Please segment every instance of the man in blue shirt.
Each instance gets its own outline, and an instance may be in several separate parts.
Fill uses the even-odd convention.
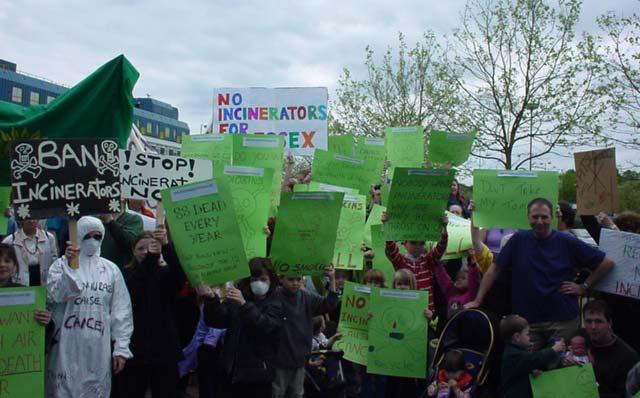
[[[531,230],[522,230],[517,232],[502,249],[499,255],[485,274],[475,300],[467,304],[465,308],[475,308],[480,306],[485,295],[491,287],[500,271],[507,268],[511,268],[512,300],[513,312],[522,316],[529,321],[531,342],[535,350],[545,347],[553,337],[564,337],[568,340],[571,333],[580,327],[580,313],[578,297],[584,295],[587,289],[598,281],[614,267],[614,262],[599,249],[590,246],[571,235],[557,232],[551,228],[553,217],[552,204],[544,198],[537,198],[528,203],[528,217]],[[574,272],[578,268],[588,268],[593,271],[581,286],[573,282]]]

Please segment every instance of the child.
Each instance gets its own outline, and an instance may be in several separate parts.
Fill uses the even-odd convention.
[[[387,241],[385,251],[395,270],[406,269],[412,272],[415,276],[418,290],[427,290],[429,297],[429,309],[431,312],[435,311],[434,297],[434,293],[432,285],[432,274],[431,270],[445,253],[448,241],[447,226],[449,219],[445,216],[441,218],[442,231],[440,239],[436,246],[429,252],[425,252],[425,241],[404,241],[404,245],[407,251],[406,255],[400,254],[397,244],[393,241]],[[389,219],[385,211],[381,218],[383,223]]]
[[[368,270],[364,273],[362,281],[364,285],[377,287],[382,288],[386,287],[384,273],[378,269],[373,268]]]
[[[341,338],[341,334],[339,333],[334,334],[331,338],[327,339],[324,333],[326,329],[325,317],[320,315],[313,318],[313,331],[312,346],[311,351],[317,351],[325,349],[331,350],[334,343]]]
[[[437,374],[436,380],[428,387],[428,397],[448,398],[450,397],[457,398],[471,398],[470,391],[472,386],[473,378],[466,370],[464,355],[460,350],[452,349],[446,353],[443,359],[441,367]]]
[[[565,351],[565,344],[563,340],[556,341],[553,347],[535,351],[530,351],[529,325],[526,319],[518,315],[508,315],[500,322],[500,333],[506,344],[502,359],[502,390],[504,398],[523,398],[532,397],[532,393],[529,380],[529,374],[536,370],[544,367],[558,358],[558,354]]]
[[[406,269],[398,269],[394,275],[393,288],[400,290],[417,290],[417,284],[415,276],[412,272]],[[429,321],[433,319],[433,313],[430,309],[429,305],[424,311],[425,316]],[[429,295],[429,301],[432,301],[432,297]]]
[[[304,368],[311,350],[311,344],[313,335],[312,322],[313,316],[324,314],[334,309],[338,302],[339,298],[336,292],[333,268],[328,268],[327,273],[329,280],[329,292],[327,297],[320,297],[301,290],[303,283],[303,278],[299,276],[284,275],[280,278],[282,286],[278,293],[279,300],[282,306],[282,329],[275,358],[275,378],[272,386],[274,398],[283,398],[290,392],[294,398],[302,397],[304,393]]]
[[[590,363],[589,357],[587,351],[586,340],[584,336],[577,334],[579,335],[575,335],[569,339],[569,352],[565,355],[565,360],[583,365]]]
[[[476,295],[480,285],[481,275],[479,270],[474,261],[468,261],[468,265],[459,270],[454,283],[440,261],[433,269],[438,284],[447,299],[447,317],[451,318],[455,313],[463,308],[463,305],[473,300]]]

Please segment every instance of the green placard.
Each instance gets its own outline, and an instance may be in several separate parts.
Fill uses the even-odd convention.
[[[386,211],[386,207],[380,205],[374,204],[371,209],[368,217],[365,224],[364,243],[369,247],[371,247],[371,231],[370,227],[373,225],[377,225],[382,224],[381,217],[382,213]]]
[[[594,372],[591,364],[587,364],[582,366],[572,366],[545,372],[535,378],[530,375],[530,382],[534,398],[555,398],[559,397],[566,398],[597,398],[599,395]]]
[[[275,135],[253,135],[233,134],[233,141],[232,164],[235,166],[245,166],[252,167],[269,168],[273,169],[270,201],[271,199],[270,215],[274,215],[279,202],[284,157],[284,140],[283,136]]]
[[[367,366],[368,345],[368,326],[369,300],[371,287],[347,281],[346,280],[341,300],[341,309],[338,330],[342,334],[342,338],[335,346],[336,349],[342,349],[344,353],[344,358],[352,362]]]
[[[376,178],[370,184],[380,184],[383,180],[384,165],[386,154],[385,139],[381,137],[359,137],[356,149],[356,157],[364,160],[364,166],[368,174]],[[366,192],[361,191],[362,194],[368,194],[368,191]]]
[[[363,256],[362,245],[364,241],[364,234],[366,197],[363,195],[351,195],[345,194],[337,232],[333,262],[335,268],[342,269],[361,270],[363,267]]]
[[[202,135],[185,135],[182,139],[180,156],[187,158],[205,159],[213,161],[214,169],[214,175],[219,175],[225,165],[231,164],[232,140],[232,135],[226,134],[204,134]]]
[[[36,397],[44,397],[45,347],[45,328],[34,320],[34,309],[45,309],[46,287],[30,287],[4,288],[0,289],[0,396],[9,398]]]
[[[441,260],[446,260],[460,258],[467,256],[472,246],[472,242],[470,226],[471,222],[450,212],[446,212],[449,221],[447,226],[448,238],[448,242],[446,251]],[[438,243],[435,241],[434,245]]]
[[[355,158],[320,150],[316,150],[314,156],[312,168],[312,177],[314,181],[334,185],[356,189],[363,195],[368,193],[371,185],[380,182],[380,176],[375,174],[375,170],[367,170],[364,159]]]
[[[235,213],[231,189],[225,179],[216,179],[163,190],[161,194],[174,244],[183,269],[192,285],[195,286],[201,282],[210,285],[220,284],[249,276],[249,272],[242,238]]]
[[[468,160],[476,134],[475,132],[465,134],[442,131],[435,130],[431,130],[430,138],[428,148],[428,154],[427,158],[431,163],[443,165],[449,163],[454,166],[460,165],[464,163]]]
[[[0,186],[0,235],[6,234],[8,226],[8,219],[5,214],[6,207],[9,207],[9,202],[11,191],[11,186]]]
[[[439,219],[444,213],[450,193],[451,182],[454,178],[455,170],[396,168],[394,172],[393,182],[391,186],[387,208],[389,219],[385,228],[385,240],[439,240],[441,228]]]
[[[390,164],[389,176],[393,176],[393,169],[397,167],[403,167],[418,168],[422,167],[424,160],[424,134],[422,126],[413,126],[409,127],[389,127],[385,129],[385,139],[387,158]]]
[[[427,362],[427,323],[423,312],[428,303],[427,291],[418,291],[372,288],[369,308],[373,315],[369,321],[369,349],[367,361],[367,373],[403,377],[425,378]]]
[[[332,135],[328,136],[328,151],[333,153],[342,155],[350,157],[354,157],[356,153],[356,147],[353,135],[349,134],[344,135]]]
[[[527,205],[532,199],[540,197],[545,198],[551,202],[554,207],[558,201],[558,173],[554,171],[541,171],[481,170],[474,170],[474,178],[473,193],[475,205],[474,214],[474,222],[477,227],[498,228],[529,229],[527,213]]]
[[[374,257],[372,261],[372,267],[381,270],[385,277],[386,286],[391,286],[394,278],[395,271],[392,264],[387,257],[385,252],[386,242],[384,238],[384,225],[380,224],[378,225],[371,225],[370,228],[372,240],[372,248],[374,252]]]
[[[265,168],[257,168],[241,166],[224,166],[223,173],[231,188],[235,211],[243,242],[247,259],[266,256],[266,242],[267,236],[264,230],[268,220],[270,204],[270,193],[273,174],[273,169]]]
[[[338,192],[296,192],[282,194],[271,249],[271,257],[278,273],[286,275],[322,275],[325,268],[332,263],[339,219],[343,203],[344,193]]]

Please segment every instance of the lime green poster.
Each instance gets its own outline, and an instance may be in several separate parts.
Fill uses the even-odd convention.
[[[467,161],[471,152],[476,133],[474,132],[466,134],[457,133],[435,130],[431,130],[430,138],[428,148],[428,154],[427,159],[433,164],[443,165],[449,163],[454,166],[461,165]]]
[[[6,288],[0,289],[0,396],[9,398],[44,397],[45,347],[45,328],[34,320],[34,309],[45,309],[46,293],[46,287],[28,287]]]
[[[364,237],[365,245],[371,248],[371,231],[370,227],[373,225],[377,225],[382,224],[381,218],[384,211],[386,211],[386,207],[380,205],[374,204],[371,208],[370,212],[365,224],[365,232]]]
[[[161,194],[173,241],[182,266],[191,284],[195,286],[201,282],[208,285],[220,284],[249,276],[249,271],[243,242],[234,207],[231,188],[224,179],[215,179],[163,190]]]
[[[270,193],[273,174],[273,169],[241,166],[224,166],[223,174],[230,186],[238,224],[243,241],[247,259],[266,256],[266,242],[267,236],[264,230],[268,220],[270,204]]]
[[[0,186],[0,235],[6,234],[8,226],[8,218],[6,217],[5,210],[9,205],[10,196],[11,192],[11,186]]]
[[[442,260],[446,260],[460,258],[467,256],[472,247],[471,230],[471,221],[447,211],[448,221],[447,229],[448,235],[448,241],[447,248]],[[434,242],[435,245],[438,242]]]
[[[530,376],[531,387],[534,398],[554,398],[558,397],[569,398],[598,398],[599,396],[597,385],[593,369],[591,364],[587,364],[582,366],[572,366],[544,372],[536,378]]]
[[[205,159],[213,161],[214,169],[214,175],[217,175],[225,165],[231,164],[232,140],[232,136],[228,134],[204,134],[202,135],[185,135],[182,139],[180,156],[187,158]]]
[[[338,225],[344,197],[344,193],[338,192],[294,192],[282,194],[271,249],[271,257],[277,273],[287,275],[322,275],[325,268],[331,264],[333,259]]]
[[[391,186],[387,207],[387,211],[389,219],[385,228],[385,240],[430,240],[435,241],[439,240],[441,230],[440,219],[444,214],[450,192],[451,181],[453,180],[455,171],[451,170],[396,168]]]
[[[232,166],[242,166],[268,168],[273,169],[270,200],[271,202],[270,215],[275,214],[280,195],[282,174],[284,158],[284,140],[283,136],[273,135],[255,135],[233,134]]]
[[[362,159],[336,154],[326,151],[316,150],[314,156],[312,168],[312,175],[313,181],[345,187],[356,189],[362,194],[368,194],[371,185],[380,182],[380,176],[365,168],[365,161]]]
[[[527,213],[527,204],[533,199],[540,197],[548,200],[555,206],[558,201],[558,185],[559,181],[558,172],[552,171],[487,170],[476,169],[474,173],[473,197],[475,203],[474,216],[474,222],[477,227],[497,228],[529,229]]]
[[[427,363],[427,323],[423,312],[428,303],[427,291],[418,291],[387,289],[372,287],[369,306],[372,316],[369,322],[369,349],[367,361],[367,373],[401,377],[425,378]]]
[[[356,149],[356,157],[364,160],[364,166],[368,174],[376,177],[372,184],[377,184],[382,182],[386,154],[385,139],[382,137],[359,137]],[[361,192],[362,194],[366,194],[366,192]]]
[[[342,192],[347,194],[358,195],[359,191],[356,189],[344,187],[337,186],[329,184],[321,183],[314,181],[312,181],[307,184],[295,184],[293,188],[293,192]]]
[[[353,195],[345,194],[341,213],[338,225],[333,262],[335,268],[342,269],[361,270],[363,267],[363,254],[362,247],[364,240],[365,213],[366,199],[365,195]]]
[[[384,236],[384,225],[382,224],[370,226],[372,241],[372,245],[371,247],[374,252],[374,256],[372,260],[372,267],[383,272],[385,279],[386,286],[392,286],[395,271],[392,264],[387,257],[385,252],[386,244]]]
[[[349,157],[354,157],[356,153],[356,147],[355,143],[354,138],[350,133],[345,135],[332,135],[328,136],[328,151],[337,154],[343,155]]]
[[[338,325],[338,332],[342,333],[342,338],[334,348],[343,350],[345,359],[361,365],[367,365],[367,359],[369,343],[368,342],[368,324],[369,300],[371,288],[368,286],[346,281],[343,291],[341,301],[341,308],[340,317]]]
[[[422,167],[424,160],[424,134],[422,126],[413,126],[409,127],[389,127],[385,129],[385,140],[387,156],[389,163],[389,175],[393,176],[393,169],[397,167],[403,167],[418,168]]]

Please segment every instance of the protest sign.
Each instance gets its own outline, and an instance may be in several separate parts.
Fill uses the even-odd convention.
[[[267,225],[270,203],[269,199],[273,173],[273,169],[265,168],[257,168],[241,166],[224,166],[223,174],[230,186],[238,225],[242,236],[247,259],[266,256],[266,242],[267,236],[263,229]]]
[[[271,256],[274,266],[279,274],[292,275],[322,275],[325,268],[331,264],[333,259],[338,224],[344,197],[344,193],[338,192],[295,192],[293,193],[282,193],[277,222],[271,248]]]
[[[335,268],[342,269],[361,270],[363,267],[363,255],[362,246],[364,238],[364,234],[366,197],[363,195],[351,195],[345,194],[339,221],[334,252],[333,264]]]
[[[371,184],[380,183],[380,175],[376,175],[374,170],[365,168],[365,161],[362,159],[336,154],[328,151],[317,150],[314,156],[312,167],[312,177],[314,181],[345,187],[356,189],[363,195],[369,193]]]
[[[553,171],[483,170],[477,169],[473,172],[474,180],[473,190],[475,206],[474,213],[474,224],[479,227],[500,228],[529,229],[527,213],[527,205],[533,199],[541,197],[550,201],[554,207],[558,200],[558,173]]]
[[[600,233],[600,247],[615,263],[615,267],[594,286],[594,289],[635,299],[640,299],[640,235],[626,232],[612,230],[603,228]]]
[[[599,394],[594,372],[591,364],[587,364],[582,366],[573,366],[542,372],[538,377],[529,376],[533,398],[555,398],[559,397],[568,398],[598,398]]]
[[[397,167],[402,167],[421,168],[424,161],[424,134],[422,126],[412,126],[410,127],[389,127],[385,129],[385,139],[387,158],[390,164],[390,176],[393,176],[393,169]]]
[[[440,220],[444,213],[450,193],[450,186],[455,174],[455,170],[435,170],[403,168],[396,168],[394,172],[393,181],[391,185],[387,207],[389,219],[385,227],[385,240],[439,240],[441,231]]]
[[[213,178],[212,162],[209,160],[193,159],[142,152],[120,150],[120,161],[121,185],[124,198],[148,200],[149,199],[160,200],[160,190],[167,188],[180,186],[190,183]]]
[[[460,165],[466,162],[470,154],[476,133],[474,132],[466,134],[455,133],[435,130],[431,130],[430,138],[428,148],[428,154],[427,159],[434,164],[444,164],[449,163],[454,166]]]
[[[316,181],[312,181],[307,184],[298,184],[294,185],[294,192],[342,192],[346,194],[358,195],[360,192],[356,189],[338,186],[329,184],[321,183]]]
[[[0,289],[0,396],[9,398],[40,397],[44,397],[45,345],[45,328],[34,320],[34,309],[45,309],[46,287],[17,287]]]
[[[385,281],[387,285],[391,284],[394,278],[395,271],[385,252],[386,245],[386,241],[384,237],[384,224],[370,225],[371,237],[371,247],[374,253],[374,256],[372,260],[372,267],[381,270],[385,277]],[[401,245],[400,248],[404,248]]]
[[[332,135],[328,137],[328,151],[337,154],[349,157],[356,157],[356,147],[353,136],[349,134],[345,135]]]
[[[328,146],[327,135],[327,110],[328,92],[326,87],[312,87],[309,88],[214,88],[213,125],[213,132],[224,134],[259,134],[283,136],[287,150],[297,155],[312,155],[316,148],[327,150]]]
[[[11,187],[0,186],[0,211],[3,211],[0,215],[0,235],[6,234],[8,226],[8,219],[5,213],[5,209],[10,206]]]
[[[366,366],[367,362],[368,348],[368,326],[369,300],[371,288],[368,286],[346,281],[344,287],[341,302],[342,302],[338,327],[338,331],[342,334],[342,338],[334,348],[343,350],[345,359],[358,364]]]
[[[576,192],[577,214],[582,215],[590,215],[597,214],[602,211],[609,213],[613,213],[619,210],[617,183],[617,172],[615,158],[615,148],[610,148],[606,149],[574,153],[576,172]]]
[[[376,204],[372,206],[365,224],[364,243],[369,247],[371,247],[371,225],[377,225],[382,224],[381,217],[382,217],[382,213],[386,211],[386,207]]]
[[[367,175],[373,180],[369,183],[373,185],[382,183],[386,154],[385,139],[381,137],[359,137],[356,149],[356,157],[364,160],[364,167],[367,171]],[[365,194],[365,191],[360,193]]]
[[[214,175],[219,175],[224,166],[231,164],[232,142],[232,136],[228,135],[214,134],[205,134],[201,135],[187,135],[182,137],[181,150],[180,155],[185,158],[189,158],[204,159],[213,161],[214,169]]]
[[[367,360],[367,373],[401,377],[425,378],[427,361],[427,324],[424,311],[428,304],[427,291],[415,291],[388,289],[372,287],[371,292],[369,306],[372,316],[369,322],[369,350]]]
[[[460,258],[467,256],[472,246],[471,230],[470,229],[471,221],[447,211],[446,213],[449,221],[447,226],[448,238],[448,242],[446,251],[441,260],[446,260]]]
[[[76,140],[38,140],[12,141],[12,151],[11,172],[14,195],[13,205],[18,219],[41,219],[49,217],[65,215],[74,218],[88,214],[116,213],[121,211],[121,196],[118,148],[116,141],[111,140],[85,139]]]
[[[221,179],[188,184],[182,187],[166,189],[161,193],[174,244],[183,269],[191,284],[195,286],[201,282],[210,285],[220,284],[248,276],[249,272],[243,243],[233,203],[231,190],[227,182]]]
[[[265,168],[269,168],[273,170],[269,199],[271,204],[270,215],[274,215],[279,202],[281,186],[281,175],[284,161],[283,154],[284,149],[282,136],[233,135],[233,143],[232,164],[235,166],[241,166]]]

